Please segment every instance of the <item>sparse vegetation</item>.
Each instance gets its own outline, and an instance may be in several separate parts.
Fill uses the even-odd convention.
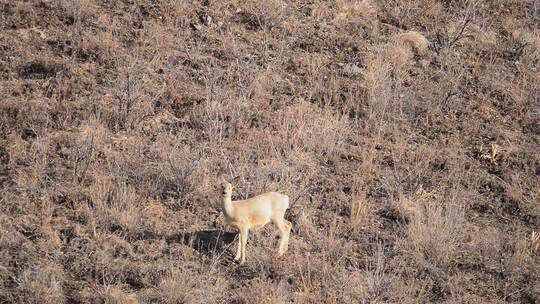
[[[540,3],[535,0],[474,0],[252,1],[227,0],[39,1],[0,1],[0,303],[540,303],[540,182],[540,76]],[[284,217],[293,224],[288,253],[278,259],[269,254],[275,246],[275,229],[268,227],[249,235],[249,258],[243,266],[233,263],[235,232],[226,230],[214,181],[221,174],[239,178],[232,199],[238,200],[274,190],[290,196],[290,207]]]

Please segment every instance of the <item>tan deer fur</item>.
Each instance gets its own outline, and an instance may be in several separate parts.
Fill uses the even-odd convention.
[[[262,227],[271,222],[275,224],[279,230],[280,234],[280,241],[278,255],[281,256],[287,251],[288,247],[289,236],[292,226],[290,222],[284,219],[284,215],[289,206],[289,200],[288,196],[275,192],[270,192],[259,195],[246,200],[232,201],[232,185],[225,181],[221,183],[223,210],[227,224],[228,224],[239,230],[239,237],[235,260],[240,261],[240,265],[244,263],[246,258],[246,247],[249,230]]]

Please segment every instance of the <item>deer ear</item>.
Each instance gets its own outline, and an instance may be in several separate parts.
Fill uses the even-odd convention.
[[[226,182],[226,180],[224,174],[221,174],[219,175],[217,180],[219,184]]]

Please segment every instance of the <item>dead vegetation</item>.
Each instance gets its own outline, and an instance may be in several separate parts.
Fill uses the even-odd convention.
[[[308,1],[52,1],[0,1],[0,303],[318,303],[535,303],[540,301],[539,207],[540,65],[540,7],[535,0],[512,1],[438,0]],[[290,196],[290,209],[285,216],[293,225],[288,253],[278,260],[267,253],[276,243],[271,227],[249,235],[250,259],[242,266],[233,263],[234,233],[225,231],[214,184],[217,175],[239,176],[234,201],[275,190]]]

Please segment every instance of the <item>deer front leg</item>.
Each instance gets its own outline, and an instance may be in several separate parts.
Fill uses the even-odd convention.
[[[244,264],[246,257],[246,249],[248,234],[248,228],[242,228],[241,231],[241,241],[242,247],[241,252],[242,250],[240,264]]]
[[[239,230],[238,239],[238,241],[236,254],[234,259],[237,261],[241,258],[242,240],[242,234]]]

